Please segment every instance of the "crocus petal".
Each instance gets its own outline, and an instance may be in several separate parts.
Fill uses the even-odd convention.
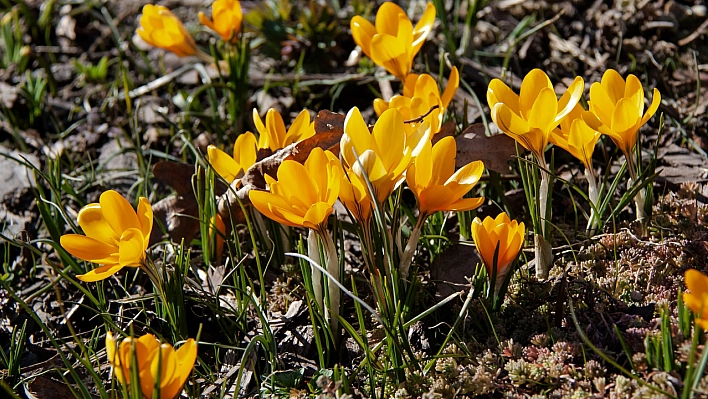
[[[182,390],[182,388],[192,371],[196,360],[197,350],[197,345],[193,339],[189,339],[175,352],[176,368],[174,374],[170,383],[162,387],[161,393],[164,392],[166,398],[175,398]]]
[[[434,6],[430,1],[426,5],[426,9],[413,30],[412,56],[416,55],[422,46],[425,40],[429,34],[435,21],[436,15],[436,10]]]
[[[143,249],[144,251],[146,249],[148,244],[153,225],[153,211],[151,205],[148,200],[144,197],[140,197],[138,206],[137,211],[137,216],[139,220],[141,234],[143,235],[145,242]]]
[[[94,282],[102,280],[107,278],[121,270],[124,266],[117,264],[107,264],[109,265],[102,266],[92,270],[82,275],[77,275],[78,279],[84,282]]]
[[[473,210],[477,208],[483,204],[486,198],[480,197],[475,198],[461,198],[453,202],[448,205],[446,211],[466,211]]]
[[[249,198],[253,206],[260,212],[267,217],[279,223],[294,227],[298,227],[302,225],[284,217],[283,212],[279,209],[284,209],[290,206],[283,198],[266,191],[252,190],[249,193]]]
[[[532,108],[542,90],[547,88],[553,90],[552,84],[546,73],[539,69],[532,69],[524,78],[520,89],[519,100],[519,107],[520,115],[529,120],[528,112],[533,109]]]
[[[695,295],[699,295],[702,293],[708,293],[708,276],[695,269],[688,269],[685,273],[685,279],[686,285],[690,292]]]
[[[380,158],[388,171],[392,171],[391,167],[397,165],[404,151],[405,139],[403,120],[398,110],[394,109],[389,109],[380,116],[375,125],[373,131],[373,136],[378,150],[377,154]]]
[[[208,159],[215,171],[228,182],[230,183],[234,181],[241,170],[240,165],[231,156],[212,145],[209,145],[207,149]]]
[[[377,116],[379,116],[385,111],[389,108],[389,103],[380,98],[378,98],[374,100],[373,106]]]
[[[515,93],[501,80],[494,78],[489,84],[487,92],[487,99],[490,109],[494,108],[497,103],[503,103],[512,110],[514,114],[520,115],[519,108],[519,96]]]
[[[526,115],[528,123],[531,127],[537,128],[548,135],[557,124],[556,120],[557,108],[557,101],[555,93],[552,88],[543,88],[538,94],[531,108]]]
[[[607,104],[612,106],[618,102],[624,96],[625,90],[625,81],[617,71],[613,69],[607,69],[603,74],[600,84],[604,90],[610,102],[611,103]]]
[[[122,232],[131,228],[140,228],[141,226],[136,213],[129,202],[121,195],[115,191],[108,190],[101,194],[99,201],[102,209],[104,218],[115,232]]]
[[[145,240],[140,230],[136,228],[131,228],[124,231],[119,242],[119,264],[123,266],[139,266],[145,255]]]
[[[256,163],[257,157],[257,141],[255,135],[249,131],[238,136],[235,142],[233,152],[233,158],[237,163],[240,170],[247,171],[252,165]]]
[[[405,15],[404,9],[392,2],[384,2],[380,7],[376,14],[375,25],[376,29],[379,34],[384,34],[394,36],[396,35],[398,31],[399,15]]]
[[[333,209],[331,205],[327,203],[323,202],[317,202],[310,207],[305,215],[304,214],[303,221],[304,221],[303,225],[308,228],[315,229],[319,226],[324,224],[331,213],[332,213]]]
[[[561,122],[561,120],[571,113],[575,108],[583,94],[584,88],[584,80],[580,77],[576,77],[558,102],[557,106],[558,108],[558,113],[555,119],[556,124]]]
[[[447,108],[450,102],[454,96],[459,86],[460,79],[459,78],[459,73],[457,68],[453,66],[451,70],[450,75],[448,79],[447,85],[441,97],[443,108]]]
[[[437,142],[432,148],[432,155],[431,159],[432,163],[432,183],[441,185],[445,184],[446,180],[455,173],[456,145],[455,138],[448,136]]]
[[[512,111],[512,109],[504,103],[497,103],[492,109],[491,114],[492,118],[495,123],[503,132],[516,136],[527,134],[531,129],[531,127],[527,121]]]
[[[406,47],[406,43],[394,36],[379,34],[373,37],[371,44],[371,58],[376,64],[381,65],[389,72],[398,78],[399,80],[404,81],[406,76],[410,70],[410,64],[411,60],[407,59]]]
[[[79,211],[77,220],[79,225],[87,236],[91,237],[104,243],[111,246],[115,245],[119,238],[119,234],[112,229],[105,218],[100,204],[96,203],[92,203],[85,206]]]
[[[367,56],[371,57],[370,43],[373,37],[377,32],[373,24],[372,24],[361,16],[354,16],[351,20],[350,25],[355,43],[362,48],[362,50]]]
[[[612,99],[605,89],[605,87],[600,83],[596,82],[591,85],[590,90],[590,109],[600,122],[608,126],[610,126],[612,118],[612,114],[616,103],[619,100],[613,101]]]
[[[80,259],[97,263],[97,261],[108,259],[112,257],[117,252],[118,247],[107,244],[90,237],[74,234],[68,234],[60,237],[60,243],[64,249],[72,255]]]
[[[652,101],[649,107],[644,115],[641,120],[640,125],[644,125],[657,111],[661,101],[661,97],[660,93],[658,89],[654,88],[653,93]]]

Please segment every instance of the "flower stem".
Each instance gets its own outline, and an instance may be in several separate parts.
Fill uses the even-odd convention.
[[[536,155],[536,159],[539,165],[539,171],[541,179],[539,188],[539,192],[537,202],[539,211],[537,224],[541,233],[537,232],[534,236],[534,245],[536,273],[538,279],[546,279],[552,266],[553,259],[552,250],[546,239],[548,233],[546,227],[547,222],[550,218],[550,210],[547,208],[548,204],[550,175],[547,171],[547,165],[543,157]]]
[[[585,171],[585,176],[588,183],[588,194],[591,205],[591,212],[589,220],[588,219],[587,230],[589,235],[593,235],[595,230],[599,224],[599,220],[597,220],[599,217],[596,212],[596,208],[598,205],[599,197],[599,193],[597,183],[597,178],[593,169],[586,166]]]
[[[321,308],[324,308],[322,288],[322,272],[314,266],[311,266],[311,277],[314,296],[316,301]],[[317,233],[313,230],[310,230],[307,241],[308,245],[308,257],[316,263],[320,264],[320,256]]]
[[[327,272],[339,281],[340,277],[339,259],[334,241],[325,227],[319,233],[323,243],[325,252],[325,260]],[[328,282],[327,287],[328,288],[329,306],[324,309],[329,309],[329,323],[335,337],[339,335],[337,331],[338,325],[338,317],[339,313],[341,292],[338,286],[332,282]]]

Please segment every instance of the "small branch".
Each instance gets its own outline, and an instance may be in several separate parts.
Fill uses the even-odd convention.
[[[419,123],[423,122],[424,118],[431,114],[434,110],[439,108],[439,105],[434,105],[434,106],[430,108],[428,112],[427,112],[423,115],[413,119],[409,120],[405,120],[404,123]]]

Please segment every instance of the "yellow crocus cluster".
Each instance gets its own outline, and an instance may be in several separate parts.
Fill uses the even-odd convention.
[[[459,85],[459,72],[455,66],[451,70],[447,85],[442,95],[434,78],[428,74],[417,75],[413,74],[409,75],[405,83],[402,95],[395,95],[387,102],[379,98],[374,101],[374,111],[380,116],[386,109],[393,108],[399,110],[406,121],[415,121],[406,124],[406,131],[409,135],[416,130],[421,123],[427,122],[433,135],[439,132],[442,125],[444,115]],[[421,122],[419,119],[425,115]]]
[[[577,76],[566,92],[558,99],[551,82],[546,73],[539,69],[534,69],[523,79],[519,95],[515,94],[505,83],[498,79],[494,79],[490,82],[487,93],[487,100],[491,110],[491,116],[496,125],[505,133],[513,138],[526,149],[532,152],[539,162],[543,160],[543,154],[549,142],[551,133],[568,114],[575,108],[582,96],[584,87],[584,80]]]
[[[121,384],[131,384],[131,370],[137,369],[141,392],[145,398],[173,399],[179,395],[194,366],[197,353],[197,344],[193,339],[189,339],[177,350],[167,343],[160,343],[154,335],[146,334],[136,339],[129,337],[117,344],[111,332],[106,334],[106,349],[108,360],[113,368],[113,374]],[[156,388],[160,389],[157,396]]]
[[[218,174],[226,180],[232,182],[249,169],[252,165],[256,163],[258,150],[267,149],[274,151],[313,136],[315,132],[307,110],[301,111],[287,131],[283,119],[277,110],[270,108],[266,114],[265,125],[257,110],[253,110],[253,121],[259,136],[258,140],[252,132],[247,132],[239,136],[235,142],[232,156],[212,145],[208,146],[208,160]]]
[[[182,22],[166,6],[148,4],[143,7],[139,28],[135,31],[144,41],[155,47],[170,51],[181,57],[195,55],[207,61],[211,61],[210,57],[198,49],[192,36],[187,30]],[[201,23],[218,33],[224,41],[233,42],[237,40],[243,18],[240,4],[238,0],[216,0],[212,5],[212,19],[207,18],[202,11],[198,14]]]
[[[63,235],[60,239],[60,243],[65,250],[77,258],[102,265],[82,275],[76,276],[81,280],[87,282],[93,282],[105,279],[116,273],[125,267],[139,267],[144,266],[145,252],[148,246],[153,223],[153,210],[147,198],[141,197],[136,212],[128,201],[116,191],[108,190],[101,194],[99,202],[86,205],[78,212],[78,224],[86,235],[72,234]]]
[[[354,40],[364,53],[376,63],[398,78],[401,82],[405,82],[412,67],[413,60],[419,51],[432,28],[436,15],[435,8],[432,3],[428,2],[425,11],[415,27],[401,7],[392,2],[384,2],[376,13],[375,26],[361,16],[353,17],[350,24]]]
[[[623,153],[629,158],[637,140],[639,130],[657,111],[661,98],[658,89],[654,88],[652,102],[645,112],[644,89],[637,76],[630,74],[625,81],[617,71],[610,69],[605,72],[600,82],[596,82],[591,85],[587,112],[578,103],[582,97],[584,85],[582,77],[576,77],[565,93],[558,100],[548,77],[542,70],[534,69],[523,79],[519,96],[499,79],[493,79],[489,84],[487,95],[493,121],[502,131],[515,139],[540,159],[549,141],[567,150],[591,169],[592,151],[601,133],[609,136]]]

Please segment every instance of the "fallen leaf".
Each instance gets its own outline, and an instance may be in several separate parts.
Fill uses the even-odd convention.
[[[195,166],[169,161],[160,161],[153,166],[153,175],[158,180],[174,189],[177,194],[169,196],[152,205],[154,217],[159,223],[154,223],[150,241],[151,245],[161,240],[163,225],[173,242],[190,241],[200,231],[199,216],[199,206],[192,185],[192,178],[195,173]],[[215,180],[214,190],[217,197],[222,195],[227,191],[227,186],[219,180]]]
[[[471,162],[478,160],[482,161],[487,169],[501,173],[505,173],[510,170],[508,162],[514,158],[517,154],[516,145],[514,140],[506,135],[500,134],[488,137],[486,136],[484,126],[480,123],[476,123],[466,128],[461,135],[456,138],[457,144],[457,150],[456,167],[461,167]]]

